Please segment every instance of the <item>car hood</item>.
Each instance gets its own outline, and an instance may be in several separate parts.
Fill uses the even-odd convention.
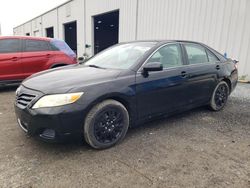
[[[113,79],[119,75],[121,71],[112,69],[104,69],[91,67],[80,65],[72,65],[74,66],[69,66],[61,68],[53,69],[35,74],[23,81],[22,85],[28,88],[39,91],[45,94],[64,93],[70,92],[72,90],[76,91],[77,89],[81,89],[82,87],[107,81]]]

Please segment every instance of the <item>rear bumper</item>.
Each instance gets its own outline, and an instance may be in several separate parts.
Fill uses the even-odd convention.
[[[231,76],[231,92],[234,92],[232,91],[236,88],[238,81],[238,71],[234,71]]]

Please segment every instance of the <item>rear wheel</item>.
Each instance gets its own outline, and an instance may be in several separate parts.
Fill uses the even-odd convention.
[[[55,65],[54,65],[51,67],[52,69],[65,66],[68,64],[57,64]]]
[[[214,111],[218,111],[224,108],[226,104],[229,94],[229,88],[228,84],[224,81],[221,81],[216,87],[213,93],[210,103],[210,108]]]
[[[87,115],[85,120],[84,129],[84,136],[87,143],[94,148],[99,149],[103,149],[108,148],[114,145],[123,139],[125,136],[129,126],[129,116],[128,112],[124,106],[120,102],[113,100],[106,100],[93,107]]]

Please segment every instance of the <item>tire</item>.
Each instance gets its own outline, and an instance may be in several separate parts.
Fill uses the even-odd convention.
[[[225,106],[226,105],[229,94],[229,88],[228,84],[224,81],[220,81],[222,82],[219,82],[217,86],[215,88],[211,98],[210,105],[209,104],[210,109],[214,111],[218,111],[222,110]]]
[[[129,114],[127,110],[120,102],[113,100],[106,100],[94,106],[89,112],[86,117],[84,124],[84,137],[86,142],[92,147],[96,149],[105,149],[115,145],[122,140],[123,140],[127,132],[129,125]]]
[[[50,68],[53,69],[61,67],[68,65],[66,64],[57,64],[55,65],[54,65]]]

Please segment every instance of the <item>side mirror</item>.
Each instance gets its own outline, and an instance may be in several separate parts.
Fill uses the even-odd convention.
[[[147,63],[143,68],[144,73],[145,72],[158,71],[162,71],[163,69],[163,65],[159,62],[149,62],[151,63]]]

